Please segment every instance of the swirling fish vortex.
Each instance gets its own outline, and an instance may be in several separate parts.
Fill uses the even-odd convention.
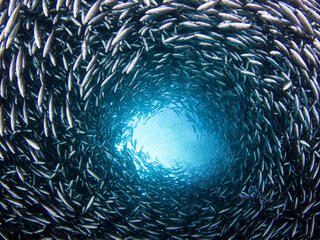
[[[0,236],[5,239],[255,239],[319,239],[320,202],[319,193],[320,174],[319,147],[319,111],[320,5],[314,0],[255,1],[251,0],[131,0],[127,1],[107,0],[86,1],[82,0],[12,0],[0,2],[0,78],[1,82],[0,111]],[[132,136],[129,124],[135,118],[152,116],[166,107],[180,113],[185,113],[199,131],[213,128],[223,139],[227,152],[219,156],[218,168],[207,162],[193,173],[165,168],[160,165],[148,163],[144,153],[126,147]],[[120,144],[125,147],[121,150],[116,147]]]

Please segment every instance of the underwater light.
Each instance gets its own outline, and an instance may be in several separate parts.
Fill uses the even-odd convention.
[[[136,141],[136,151],[142,151],[150,156],[149,162],[154,162],[155,161],[167,168],[181,168],[190,169],[196,167],[198,167],[205,162],[209,162],[212,164],[216,164],[211,160],[218,159],[214,157],[220,150],[217,144],[217,140],[214,135],[206,135],[200,132],[193,126],[192,122],[187,119],[185,115],[181,114],[179,115],[171,109],[164,109],[147,120],[141,120],[137,122],[133,134],[133,141]]]

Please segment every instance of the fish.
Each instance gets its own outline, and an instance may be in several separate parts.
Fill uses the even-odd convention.
[[[16,23],[18,18],[21,4],[19,3],[16,7],[11,14],[8,20],[5,27],[2,31],[0,36],[1,42],[4,39],[6,39]]]
[[[100,6],[100,0],[99,0],[95,2],[89,10],[85,16],[83,21],[83,25],[85,25],[97,14],[99,6]]]
[[[52,31],[48,37],[45,43],[43,50],[43,58],[45,58],[49,52],[52,44],[52,42],[54,38],[54,32]]]
[[[34,34],[35,42],[38,48],[41,49],[41,38],[39,30],[38,23],[39,22],[35,21],[34,30]]]
[[[319,78],[320,40],[320,4],[313,0],[276,1],[204,0],[130,0],[126,1],[106,0],[59,0],[54,3],[46,0],[22,1],[0,1],[0,169],[1,213],[0,236],[5,239],[25,238],[40,239],[193,239],[319,239],[320,203],[318,188],[320,184]],[[150,154],[133,139],[136,121],[147,121],[165,109],[171,109],[180,116],[186,116],[196,135],[207,134],[219,140],[208,146],[206,150],[216,150],[217,154],[207,161],[193,157],[198,166],[171,168],[163,166],[160,161],[150,162]],[[173,141],[170,148],[176,148]]]

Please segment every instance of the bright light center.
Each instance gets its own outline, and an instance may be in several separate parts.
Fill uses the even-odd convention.
[[[192,124],[187,120],[185,116],[179,116],[173,111],[169,109],[165,109],[151,118],[144,122],[141,121],[137,123],[137,127],[134,129],[133,136],[133,140],[136,140],[137,145],[136,147],[136,151],[140,151],[141,147],[144,153],[148,153],[152,161],[158,160],[163,166],[168,168],[183,167],[188,168],[199,165],[201,161],[213,159],[219,150],[216,140],[209,136],[197,136],[197,134],[193,128]]]

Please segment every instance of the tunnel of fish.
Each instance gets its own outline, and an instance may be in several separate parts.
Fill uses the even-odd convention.
[[[261,1],[257,0],[131,0],[127,1],[105,0],[86,1],[82,0],[15,0],[5,1],[0,2],[0,75],[1,85],[0,108],[0,235],[4,239],[317,239],[320,235],[319,109],[320,5],[314,0]],[[229,157],[221,157],[221,172],[213,177],[210,162],[205,164],[202,170],[186,173],[182,170],[164,168],[160,165],[147,163],[144,152],[124,147],[121,151],[114,146],[130,141],[130,121],[136,117],[153,115],[167,107],[177,112],[186,112],[197,129],[208,129],[220,119],[218,128],[228,148]],[[136,165],[145,166],[139,170]]]

